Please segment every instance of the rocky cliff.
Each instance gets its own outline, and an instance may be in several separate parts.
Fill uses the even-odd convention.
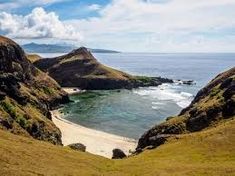
[[[61,144],[61,135],[59,129],[53,124],[49,110],[59,105],[59,104],[68,102],[69,100],[67,95],[54,80],[33,66],[26,56],[24,52],[18,44],[11,40],[0,35],[0,128],[6,130],[10,131],[13,133],[36,138],[37,139],[48,141],[55,144]]]
[[[68,54],[58,57],[38,60],[33,64],[40,69],[46,72],[59,83],[62,87],[78,87],[82,89],[115,89],[126,88],[128,89],[141,86],[156,86],[162,83],[172,83],[172,80],[159,77],[149,77],[133,76],[128,74],[111,68],[101,64],[96,59],[87,48],[82,47],[76,50],[74,50]]]
[[[192,102],[187,108],[183,109],[179,115],[174,117],[169,117],[166,121],[161,124],[157,125],[145,133],[139,140],[137,150],[140,150],[148,146],[155,147],[160,145],[166,142],[168,137],[175,137],[179,134],[181,134],[199,131],[217,124],[232,118],[234,118],[235,114],[235,66],[229,70],[225,72],[220,74],[216,77],[206,86],[198,92],[196,96]]]

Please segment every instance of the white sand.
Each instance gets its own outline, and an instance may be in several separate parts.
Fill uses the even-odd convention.
[[[111,134],[84,127],[73,123],[61,118],[61,115],[58,109],[53,111],[51,111],[52,115],[52,119],[56,126],[61,130],[62,134],[62,142],[65,146],[66,145],[74,143],[81,143],[85,145],[86,147],[86,151],[93,154],[100,155],[109,158],[113,157],[112,156],[112,151],[114,148],[118,148],[124,151],[127,155],[129,154],[129,150],[134,151],[138,142],[133,139],[131,139]]]
[[[62,89],[70,95],[77,94],[83,92],[85,91],[75,87],[62,87]]]

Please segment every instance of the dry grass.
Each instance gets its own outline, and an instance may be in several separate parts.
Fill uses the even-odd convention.
[[[27,54],[26,56],[28,60],[32,63],[33,63],[41,59],[42,59],[42,57],[36,54]]]
[[[63,147],[54,146],[50,144],[19,136],[14,135],[7,132],[0,131],[1,140],[0,141],[0,169],[0,175],[155,175],[153,176],[161,175],[165,176],[170,175],[190,175],[194,176],[203,175],[235,175],[235,121],[233,118],[232,120],[223,122],[217,127],[204,131],[191,134],[183,135],[178,139],[171,139],[167,144],[163,145],[156,149],[147,151],[139,155],[122,160],[111,160],[86,153],[77,152]]]

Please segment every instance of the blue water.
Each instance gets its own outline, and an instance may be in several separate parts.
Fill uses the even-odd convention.
[[[94,54],[98,60],[104,64],[108,65],[113,67],[133,74],[155,76],[160,76],[175,79],[190,80],[194,80],[197,82],[197,86],[193,87],[191,91],[195,93],[206,84],[219,73],[228,69],[235,66],[235,53],[197,53],[189,54],[185,53],[179,54],[159,54],[155,53],[151,54],[147,53],[121,53],[117,54]]]
[[[154,125],[164,121],[166,117],[176,115],[185,107],[189,104],[199,89],[206,85],[207,83],[219,73],[235,66],[235,54],[163,54],[129,53],[106,54],[93,54],[101,63],[135,75],[160,76],[174,79],[191,80],[195,81],[197,85],[191,85],[165,84],[158,87],[141,88],[132,90],[110,91],[89,91],[79,95],[70,96],[75,102],[66,105],[63,109],[64,115],[66,119],[90,128],[137,139],[147,130]]]

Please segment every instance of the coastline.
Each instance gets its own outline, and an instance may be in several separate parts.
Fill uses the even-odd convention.
[[[70,144],[77,143],[81,143],[85,145],[86,147],[86,152],[87,152],[98,155],[108,158],[112,158],[112,150],[116,148],[123,150],[123,151],[126,155],[130,155],[129,151],[134,151],[137,145],[137,141],[136,140],[108,133],[92,129],[73,123],[62,118],[60,113],[59,110],[55,110],[51,111],[52,116],[52,120],[57,127],[61,130],[62,136],[62,142],[65,146]]]

